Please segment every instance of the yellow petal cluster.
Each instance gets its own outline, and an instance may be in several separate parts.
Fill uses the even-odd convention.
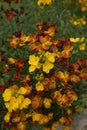
[[[24,95],[22,94],[26,94],[27,90],[26,88],[22,87],[20,87],[18,91],[18,93]]]
[[[43,91],[44,90],[44,86],[41,82],[37,82],[39,83],[36,83],[36,90],[39,91]]]
[[[9,122],[10,120],[10,113],[8,111],[4,117],[5,122]]]
[[[17,61],[13,58],[11,56],[9,59],[8,57],[8,62],[11,64],[13,64]]]
[[[78,4],[79,3],[81,7],[81,11],[84,11],[82,12],[87,11],[87,0],[78,0]]]
[[[22,108],[27,108],[29,104],[30,105],[31,104],[31,100],[29,98],[25,98],[20,105],[20,110],[24,109]]]
[[[10,100],[10,99],[12,95],[12,91],[11,90],[7,88],[6,90],[5,88],[5,90],[2,96],[3,96],[3,98],[5,102]]]
[[[49,73],[50,71],[54,66],[54,64],[53,64],[47,60],[46,60],[44,64],[43,65],[43,70],[45,73]]]
[[[50,108],[51,106],[51,104],[52,100],[48,98],[44,98],[43,105],[44,103],[45,108]]]
[[[41,119],[41,114],[39,113],[34,112],[32,115],[32,121],[35,121],[33,122],[38,121]]]
[[[30,55],[29,58],[28,64],[29,62],[29,65],[30,63],[29,72],[32,72],[36,70],[34,69],[39,69],[41,67],[40,62],[39,64],[40,58],[39,57],[34,55]]]
[[[38,0],[38,4],[39,6],[44,5],[51,5],[54,0]]]
[[[86,44],[84,43],[80,45],[79,48],[80,50],[84,51],[86,47]]]
[[[55,53],[52,53],[47,51],[45,54],[46,57],[49,62],[54,63],[55,61]]]
[[[55,53],[52,53],[47,51],[44,56],[45,57],[45,61],[43,65],[43,70],[45,73],[49,73],[50,71],[54,66],[54,64],[53,64],[55,61]]]
[[[31,100],[29,98],[25,98],[25,97],[27,90],[26,88],[22,87],[20,87],[18,91],[14,89],[14,85],[12,89],[11,87],[6,89],[5,90],[3,94],[3,98],[6,109],[7,107],[8,113],[4,116],[4,120],[7,122],[9,122],[11,113],[14,111],[21,110],[25,108],[29,108],[27,107],[31,104]]]
[[[77,38],[72,37],[71,36],[70,41],[74,43],[78,42],[82,42],[86,39],[83,37],[82,38],[76,37]]]

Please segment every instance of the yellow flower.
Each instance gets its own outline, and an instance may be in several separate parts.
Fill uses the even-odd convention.
[[[69,108],[66,112],[67,116],[68,115],[72,114],[72,110],[70,109]]]
[[[14,118],[13,117],[12,122],[19,122],[20,121],[20,117],[18,116]]]
[[[22,94],[26,94],[27,90],[26,88],[22,87],[20,87],[18,91],[18,93],[24,95]]]
[[[19,104],[18,100],[14,97],[11,97],[10,102],[10,104],[8,110],[10,112],[15,111],[19,108]]]
[[[80,24],[80,22],[78,21],[73,21],[72,24],[76,26]]]
[[[5,122],[9,122],[10,120],[10,113],[8,111],[7,113],[4,117]]]
[[[24,43],[30,40],[30,37],[25,35],[26,34],[23,34],[20,39],[22,39],[20,40]],[[20,43],[20,45],[21,45],[21,44]]]
[[[55,65],[51,63],[47,60],[43,65],[43,70],[45,73],[49,73],[50,71],[54,66]]]
[[[24,96],[22,95],[18,95],[17,100],[18,104],[21,104],[24,99]]]
[[[78,38],[74,38],[72,37],[71,36],[70,41],[76,43],[74,42],[79,42],[80,40],[80,38],[76,37]]]
[[[80,42],[83,42],[85,39],[85,37],[81,37],[83,38],[80,38]]]
[[[32,115],[32,120],[33,122],[38,121],[40,120],[42,115],[39,113],[34,112]]]
[[[40,120],[38,122],[40,125],[45,124],[50,121],[53,117],[53,113],[48,113],[48,115],[46,115],[42,114]]]
[[[10,102],[5,103],[5,105],[9,112],[16,111],[19,107],[19,99],[18,101],[15,97],[11,97]]]
[[[8,58],[8,62],[11,64],[14,64],[16,60],[13,58]]]
[[[78,38],[74,38],[72,37],[71,36],[70,41],[74,43],[78,42],[82,42],[86,39],[84,37],[80,38],[76,37]]]
[[[46,52],[45,55],[48,61],[52,63],[56,62],[55,61],[55,53]]]
[[[26,123],[24,122],[19,122],[17,125],[17,130],[26,130]]]
[[[60,125],[61,124],[64,124],[66,121],[67,120],[66,117],[61,117],[59,120]]]
[[[39,6],[44,5],[51,5],[54,0],[38,0],[38,4]]]
[[[9,109],[10,103],[8,102],[6,102],[5,105],[7,109]]]
[[[32,66],[29,67],[29,72],[31,72],[35,71],[36,67],[32,65]]]
[[[80,45],[79,48],[79,49],[83,51],[84,49],[85,51],[86,45],[85,43],[84,43]]]
[[[43,91],[44,89],[44,87],[42,83],[38,82],[37,84],[36,82],[36,90],[39,91]]]
[[[40,58],[40,57],[34,55],[30,55],[29,57],[29,61],[28,62],[31,66],[29,68],[29,72],[32,72],[36,70],[34,69],[39,69],[41,66],[40,62],[39,64]]]
[[[10,40],[10,45],[15,48],[17,47],[18,42],[18,38],[14,37],[12,37],[14,38]]]
[[[29,104],[30,105],[31,104],[31,100],[29,98],[25,98],[24,100],[20,105],[20,110],[24,109],[22,108],[27,108]]]
[[[86,25],[86,22],[84,18],[80,18],[80,23],[81,21],[82,25]]]
[[[41,125],[47,123],[49,120],[48,116],[44,115],[42,115],[40,120],[37,122]]]
[[[37,66],[40,59],[39,57],[34,55],[30,55],[29,58],[29,64],[36,66]]]
[[[3,96],[3,98],[5,102],[10,100],[12,93],[11,89],[7,89],[9,88],[5,89],[5,90],[2,96]]]
[[[45,107],[46,108],[50,108],[51,106],[51,104],[52,100],[48,98],[45,98],[43,102]]]

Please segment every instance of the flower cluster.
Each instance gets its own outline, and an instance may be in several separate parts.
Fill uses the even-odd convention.
[[[82,17],[74,16],[70,21],[70,23],[76,26],[81,25],[85,26],[87,23],[87,21]]]
[[[9,73],[13,68],[17,72],[13,75],[13,79],[12,84],[14,85],[7,86],[2,95],[6,111],[4,118],[4,121],[7,123],[11,130],[17,129],[18,130],[26,130],[27,123],[28,124],[30,124],[37,123],[42,126],[47,128],[42,128],[45,130],[55,130],[57,125],[61,124],[65,124],[66,126],[65,130],[70,128],[70,124],[71,124],[73,120],[71,115],[74,108],[74,102],[77,102],[79,98],[78,94],[75,90],[76,84],[87,78],[87,62],[86,60],[81,58],[76,61],[76,63],[70,61],[74,47],[72,43],[76,40],[73,38],[63,40],[59,39],[56,40],[54,36],[58,31],[55,26],[53,22],[48,24],[40,21],[36,24],[39,30],[39,32],[35,34],[31,34],[27,36],[23,33],[22,32],[18,32],[14,33],[13,37],[10,41],[10,45],[14,50],[20,48],[18,49],[27,50],[26,56],[23,61],[23,59],[19,59],[12,57],[8,57],[7,62],[7,63],[4,67],[4,69],[5,73]],[[60,115],[60,117],[58,113],[62,113]],[[78,39],[81,40],[85,40],[83,39]],[[18,81],[20,81],[20,85],[19,83]],[[73,104],[73,108],[72,110],[72,106]],[[63,116],[62,114],[63,111]]]
[[[78,2],[81,6],[81,10],[83,11],[87,11],[87,0],[78,0]]]
[[[27,88],[21,87],[18,89],[19,88],[15,85],[13,86],[12,86],[9,88],[5,89],[4,94],[3,92],[3,97],[5,104],[5,105],[8,110],[8,112],[13,113],[11,112],[18,110],[16,109],[22,110],[23,108],[27,108],[30,103],[31,105],[31,100],[28,98],[23,97],[25,96],[26,93],[27,95]]]
[[[44,5],[42,6],[47,5],[51,5],[54,0],[38,0],[38,4],[39,6]]]
[[[79,37],[75,38],[72,37],[70,38],[71,42],[76,43],[81,43],[79,44],[78,44],[79,50],[82,51],[86,50],[86,43],[84,42],[85,38],[84,37],[80,38]]]

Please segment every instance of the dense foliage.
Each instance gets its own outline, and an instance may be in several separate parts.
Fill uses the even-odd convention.
[[[57,125],[61,124],[65,126],[64,130],[70,130],[70,126],[73,120],[73,114],[77,112],[81,112],[84,108],[85,104],[87,100],[87,37],[86,39],[87,32],[87,12],[86,0],[60,0],[24,0],[1,0],[0,3],[0,66],[0,127],[1,130],[23,130],[32,129],[32,126],[37,126],[39,123],[38,129],[49,130],[55,130]]]

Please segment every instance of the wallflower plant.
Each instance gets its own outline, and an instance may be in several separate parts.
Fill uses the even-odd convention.
[[[60,39],[56,39],[55,36],[58,31],[55,26],[54,23],[43,23],[40,21],[35,25],[38,27],[39,31],[35,34],[31,34],[27,36],[24,33],[20,32],[21,33],[16,32],[10,40],[9,46],[15,51],[18,49],[18,53],[19,53],[26,50],[26,53],[23,58],[22,55],[20,59],[16,55],[12,57],[8,57],[6,60],[6,64],[4,66],[4,73],[7,74],[13,71],[13,74],[12,81],[9,85],[9,82],[6,87],[3,91],[2,96],[3,100],[3,104],[5,108],[4,115],[4,127],[9,129],[12,130],[26,130],[28,125],[29,124],[33,124],[32,125],[36,123],[40,125],[41,125],[43,130],[56,130],[56,126],[61,125],[59,124],[66,125],[64,129],[69,130],[70,130],[70,126],[73,120],[73,112],[75,112],[77,106],[79,101],[79,90],[77,89],[78,83],[82,83],[83,80],[87,79],[87,61],[83,58],[79,59],[76,61],[71,60],[73,57],[73,53],[74,47],[72,43],[72,42],[76,40],[73,38],[66,39],[64,40]]]

